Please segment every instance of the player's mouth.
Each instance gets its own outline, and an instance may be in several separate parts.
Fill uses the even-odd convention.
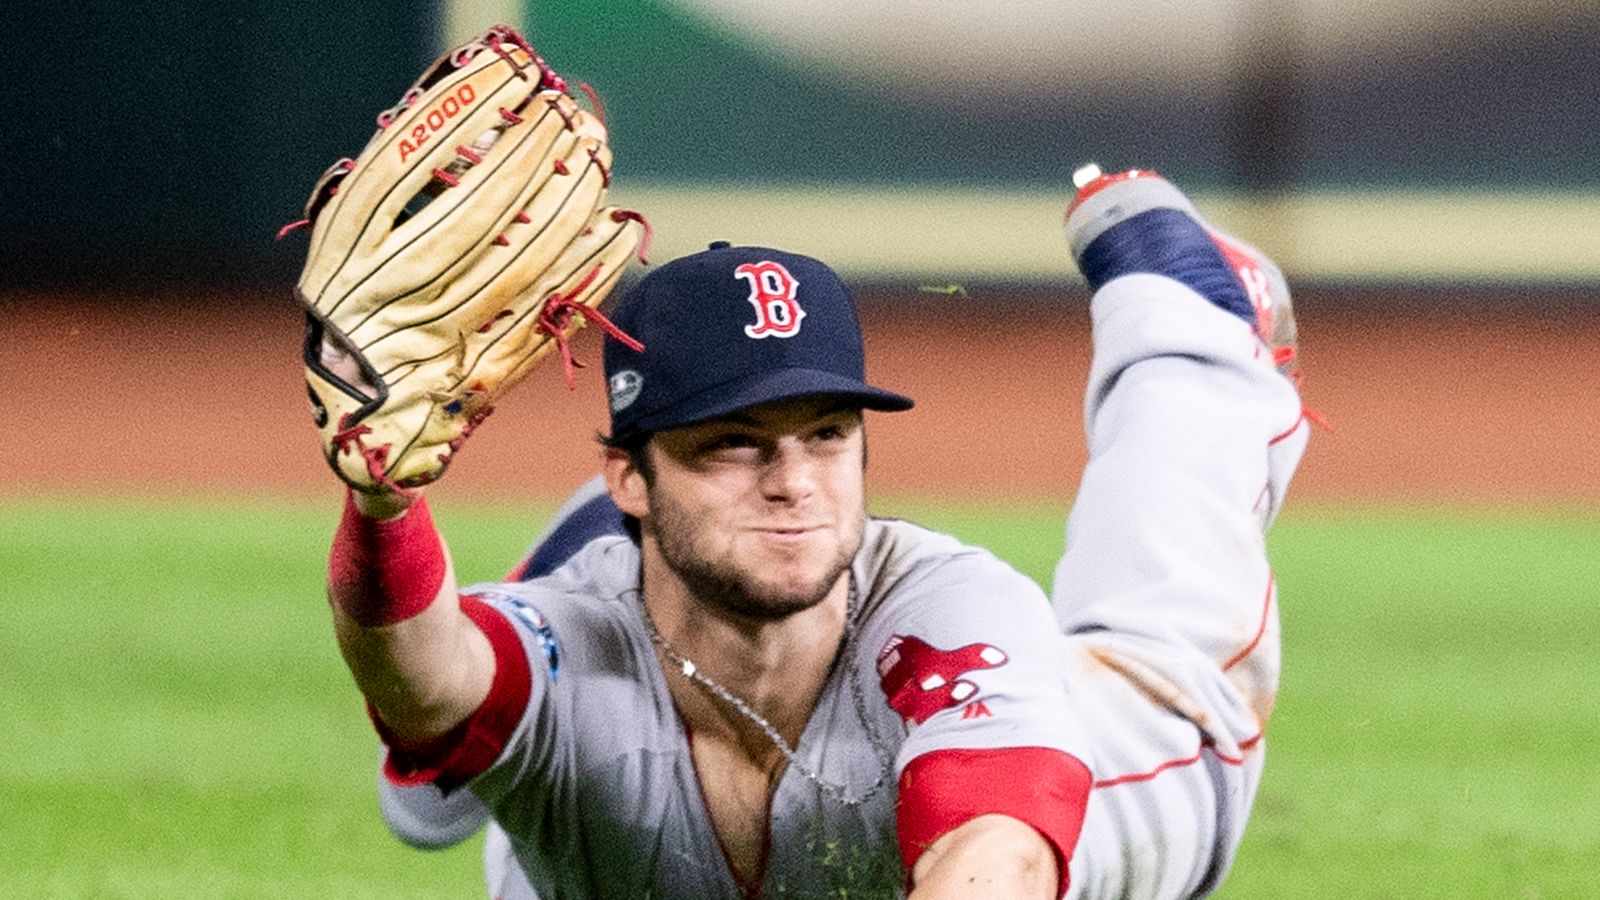
[[[766,539],[779,542],[789,542],[803,540],[823,530],[825,526],[817,525],[795,525],[793,526],[758,526],[751,529],[757,534]]]

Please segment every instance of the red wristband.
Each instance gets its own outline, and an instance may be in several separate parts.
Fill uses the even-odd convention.
[[[910,761],[900,777],[897,810],[897,834],[908,880],[919,856],[941,836],[963,823],[984,814],[1002,814],[1021,820],[1036,829],[1056,853],[1059,882],[1057,896],[1063,896],[1069,884],[1069,864],[1081,829],[1093,780],[1090,770],[1078,759],[1063,751],[1038,747],[1015,747],[983,750],[943,749],[927,752]]]
[[[378,627],[404,621],[422,612],[433,602],[444,580],[448,562],[424,498],[419,500],[397,520],[377,520],[364,515],[356,505],[353,494],[347,491],[343,515],[332,545],[329,563],[329,591],[332,604],[362,627]]]

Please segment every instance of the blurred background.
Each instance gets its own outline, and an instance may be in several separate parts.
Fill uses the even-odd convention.
[[[1600,3],[1547,0],[1155,0],[1137,5],[1045,0],[963,5],[933,0],[609,0],[275,4],[171,1],[129,8],[100,0],[22,20],[15,47],[62,52],[48,67],[12,68],[6,152],[14,167],[0,211],[10,280],[70,279],[105,286],[112,277],[285,285],[297,270],[299,244],[275,245],[269,236],[295,213],[324,164],[361,149],[376,111],[390,104],[443,46],[470,39],[494,19],[517,20],[558,69],[597,88],[611,116],[619,166],[618,194],[659,218],[664,251],[675,252],[731,227],[806,244],[859,277],[930,275],[1050,283],[1068,276],[1051,229],[1076,163],[1159,167],[1215,200],[1218,217],[1264,216],[1258,235],[1296,275],[1324,284],[1405,282],[1588,285],[1599,272],[1600,116]]]
[[[0,215],[0,419],[10,427],[0,470],[0,708],[14,751],[0,778],[0,895],[8,897],[479,897],[475,848],[426,858],[388,840],[371,806],[373,738],[329,635],[319,584],[340,490],[319,457],[299,370],[301,315],[292,298],[306,232],[276,240],[328,163],[359,152],[387,108],[437,54],[501,21],[515,22],[556,69],[602,97],[617,158],[613,201],[650,217],[657,263],[720,239],[803,251],[833,263],[857,290],[874,381],[918,398],[915,413],[871,418],[873,508],[952,530],[1047,580],[1083,458],[1081,391],[1089,360],[1087,297],[1059,231],[1076,166],[1155,167],[1187,190],[1218,225],[1267,249],[1289,273],[1301,325],[1305,401],[1324,415],[1270,543],[1283,598],[1286,665],[1266,782],[1226,897],[1590,897],[1600,873],[1600,666],[1600,414],[1600,3],[1595,0],[1169,0],[1116,4],[1066,0],[324,0],[9,5]],[[602,376],[590,368],[571,392],[550,364],[505,401],[432,494],[464,577],[499,577],[556,502],[595,468],[594,434],[605,428]],[[599,364],[593,329],[575,341],[578,357]]]
[[[882,426],[880,483],[913,491],[1046,492],[1066,499],[1080,451],[1075,404],[1085,357],[1083,295],[1058,230],[1074,167],[1156,167],[1190,191],[1218,224],[1266,248],[1290,273],[1304,325],[1308,400],[1333,422],[1300,479],[1303,493],[1417,498],[1600,498],[1600,466],[1583,464],[1600,436],[1589,406],[1599,376],[1591,362],[1600,276],[1600,2],[1242,0],[1113,4],[1044,0],[983,4],[826,0],[608,0],[277,4],[172,2],[129,8],[100,0],[21,19],[14,46],[50,56],[49,66],[11,66],[1,226],[5,265],[1,412],[14,422],[35,415],[40,377],[73,403],[45,418],[50,440],[24,442],[0,482],[26,492],[51,479],[141,492],[154,481],[205,490],[324,486],[295,383],[293,286],[305,247],[303,232],[275,241],[326,164],[358,153],[384,109],[435,55],[498,20],[517,21],[560,72],[595,86],[610,120],[618,167],[613,199],[651,217],[660,261],[722,239],[795,249],[829,260],[856,285],[874,343],[873,370],[925,399],[918,423]],[[598,378],[568,397],[552,374],[465,453],[448,490],[560,494],[591,467]],[[195,436],[251,444],[259,460],[243,483],[221,454],[194,452]],[[140,423],[140,441],[97,454],[117,420]],[[138,389],[113,373],[141,369]]]

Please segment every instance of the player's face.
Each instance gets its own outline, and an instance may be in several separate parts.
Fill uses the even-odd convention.
[[[864,434],[860,410],[830,400],[807,398],[761,405],[713,422],[656,434],[649,449],[655,474],[647,492],[648,510],[640,522],[666,564],[701,601],[753,618],[778,619],[818,604],[840,581],[860,544],[864,527]]]

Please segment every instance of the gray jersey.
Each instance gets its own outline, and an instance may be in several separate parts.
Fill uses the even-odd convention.
[[[1067,750],[1094,773],[1080,838],[1071,850],[1069,898],[1173,898],[1203,895],[1221,882],[1240,840],[1263,768],[1266,726],[1277,690],[1280,646],[1277,599],[1262,535],[1281,504],[1308,437],[1298,397],[1249,328],[1174,281],[1133,274],[1107,284],[1093,300],[1096,355],[1085,407],[1090,454],[1053,584],[1055,619],[1041,618],[1037,590],[989,556],[905,523],[873,522],[853,571],[867,598],[861,633],[830,679],[800,751],[809,764],[856,794],[874,782],[878,768],[870,733],[883,735],[897,754],[896,775],[915,757],[954,747],[1049,747]],[[656,896],[731,897],[736,893],[698,797],[698,784],[633,594],[638,553],[623,539],[601,539],[580,552],[568,568],[529,588],[494,586],[537,667],[550,665],[539,633],[555,634],[561,675],[544,680],[512,747],[473,787],[493,803],[510,836],[492,826],[485,857],[490,884],[510,897],[527,897],[524,869],[544,900],[573,896]],[[791,767],[774,800],[766,896],[896,896],[903,888],[895,851],[894,780],[857,808],[826,800]],[[446,843],[456,819],[430,788],[411,795],[385,787],[390,827],[420,843]],[[893,712],[874,667],[919,652],[929,661],[911,691],[900,683]],[[854,718],[851,680],[862,687],[871,731]],[[422,828],[401,819],[419,808]],[[989,667],[988,646],[1007,660]]]
[[[986,552],[905,522],[873,520],[851,570],[861,602],[856,631],[833,667],[796,752],[805,766],[846,798],[831,797],[795,765],[788,767],[773,795],[761,897],[897,896],[905,884],[896,835],[897,778],[914,759],[936,751],[1046,750],[1071,763],[1080,754],[1057,667],[1062,643],[1045,597],[1037,586]],[[471,790],[488,805],[541,899],[596,897],[733,898],[741,896],[704,806],[685,728],[677,713],[640,612],[638,548],[623,537],[594,540],[552,575],[530,583],[480,585],[462,592],[487,602],[513,624],[532,675],[526,710],[511,740],[490,768],[469,781]],[[1005,773],[973,767],[967,789],[978,804],[1006,794]]]

